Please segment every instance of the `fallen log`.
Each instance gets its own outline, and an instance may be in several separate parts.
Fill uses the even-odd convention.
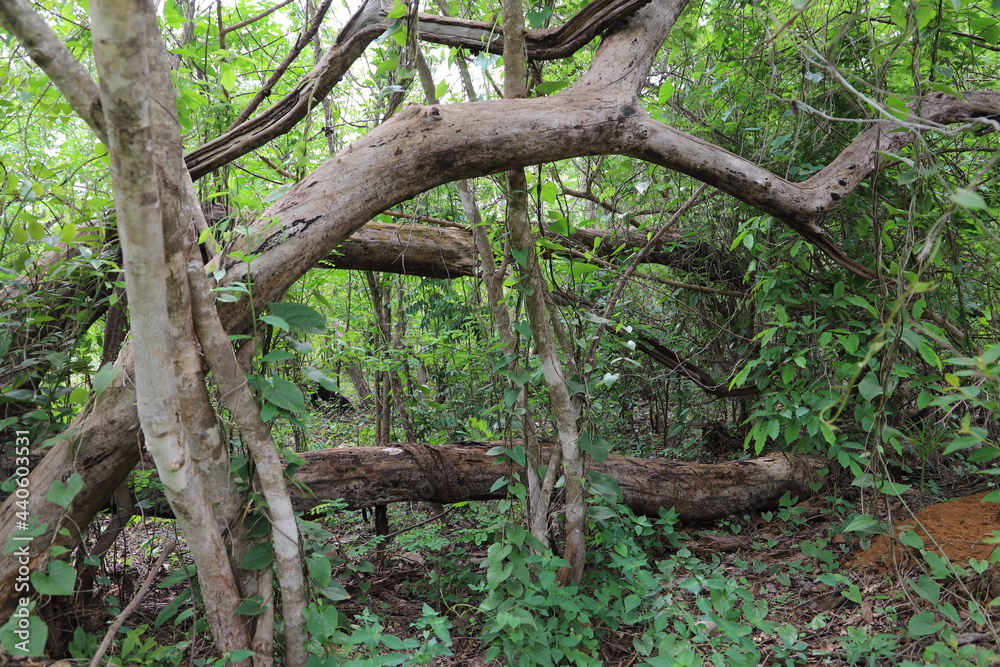
[[[308,511],[325,501],[343,499],[350,510],[403,501],[424,501],[448,504],[463,501],[505,498],[505,488],[493,489],[499,479],[521,470],[507,458],[488,454],[499,442],[462,442],[434,446],[421,443],[406,443],[385,447],[356,447],[327,449],[299,454],[305,461],[294,473],[293,505],[297,511]],[[660,508],[675,508],[682,520],[703,521],[774,507],[787,491],[802,498],[813,495],[813,487],[828,461],[815,457],[775,455],[714,464],[700,464],[658,459],[645,459],[611,454],[602,464],[591,464],[589,469],[615,478],[624,496],[623,502],[637,514],[657,515]]]

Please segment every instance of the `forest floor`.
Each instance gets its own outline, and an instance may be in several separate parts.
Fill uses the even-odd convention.
[[[755,599],[768,599],[771,619],[797,628],[803,645],[797,653],[805,659],[785,664],[897,664],[907,659],[920,663],[923,650],[929,642],[916,639],[903,642],[899,650],[876,661],[880,634],[906,638],[907,621],[929,604],[906,590],[899,582],[913,582],[927,569],[912,550],[884,536],[877,537],[866,550],[862,540],[851,540],[839,532],[844,517],[827,498],[814,498],[794,506],[783,520],[774,513],[685,527],[687,549],[697,556],[717,560],[719,573],[739,580]],[[384,567],[372,574],[367,596],[358,596],[340,609],[352,616],[367,606],[384,615],[386,630],[401,637],[411,635],[413,623],[420,617],[434,561],[414,552],[403,552],[389,547]],[[981,503],[984,492],[952,501],[932,504],[896,525],[916,525],[930,547],[932,536],[954,563],[968,563],[970,557],[988,560],[995,545],[983,542],[1000,529],[1000,503]],[[949,582],[942,590],[942,600],[953,602],[963,623],[954,628],[959,645],[977,644],[984,648],[1000,649],[997,636],[988,625],[976,625],[964,611],[969,593],[986,603],[1000,595],[1000,580],[994,566],[977,576]],[[460,617],[465,634],[454,632],[453,657],[433,663],[442,665],[500,665],[505,663],[483,661],[483,649],[474,623]],[[627,667],[642,661],[633,648],[634,628],[621,628],[606,635],[600,655],[605,665]],[[843,643],[849,628],[861,630],[871,639],[871,654],[848,654]],[[860,602],[847,591],[818,580],[823,573],[843,573],[860,594]],[[900,518],[911,516],[901,500],[880,511]],[[776,656],[765,651],[763,664],[777,664]],[[776,641],[776,637],[759,637],[763,647]],[[1000,612],[991,617],[993,628],[1000,626]],[[486,560],[485,549],[473,559]]]
[[[976,623],[968,611],[970,598],[985,604],[1000,595],[1000,578],[994,565],[975,572],[967,569],[970,557],[987,564],[994,546],[985,542],[1000,526],[1000,504],[980,502],[983,494],[967,495],[970,487],[939,491],[936,498],[912,492],[874,508],[828,496],[816,497],[772,511],[706,524],[676,526],[689,559],[701,560],[725,580],[736,582],[746,599],[766,600],[770,622],[795,629],[795,637],[758,634],[753,637],[762,654],[761,664],[898,664],[906,660],[928,665],[922,654],[936,633],[913,632],[913,619],[921,612],[950,602],[959,622],[949,624],[958,645],[996,651],[1000,613],[989,613],[986,623]],[[432,520],[436,509],[421,503],[395,505],[390,509],[391,530],[399,531],[378,550],[373,527],[356,512],[344,512],[345,518],[328,527],[335,533],[330,552],[347,557],[334,574],[352,597],[336,605],[348,618],[378,618],[383,632],[402,639],[420,636],[416,626],[427,604],[451,619],[451,656],[434,658],[434,665],[501,665],[506,663],[486,660],[474,593],[463,586],[486,568],[488,540],[476,545],[472,535],[483,535],[482,515],[496,511],[471,504],[451,511],[443,518]],[[133,526],[108,557],[97,597],[72,611],[79,625],[99,638],[116,610],[129,601],[149,568],[149,544],[162,543],[173,530],[172,523],[148,519]],[[845,520],[859,512],[871,513],[898,526],[913,526],[929,548],[935,541],[954,563],[966,564],[966,576],[939,578],[939,594],[926,595],[928,564],[898,538],[877,537],[870,541],[844,529]],[[153,587],[125,627],[145,626],[160,645],[189,640],[193,656],[210,650],[204,639],[169,623],[154,630],[155,618],[184,585],[163,590]],[[633,644],[642,627],[601,628],[600,660],[606,665],[624,667],[644,663]],[[677,549],[666,548],[649,559],[674,559]],[[702,659],[717,651],[707,644]],[[957,496],[961,498],[940,504],[937,499]],[[927,600],[940,597],[936,606]]]
[[[799,665],[996,664],[990,651],[1000,653],[1000,606],[988,604],[1000,595],[1000,565],[991,564],[993,532],[1000,530],[1000,504],[980,502],[989,480],[939,460],[922,472],[933,484],[915,485],[899,497],[880,496],[873,506],[857,488],[848,485],[805,500],[791,499],[775,509],[703,524],[676,524],[671,536],[646,541],[637,557],[651,573],[674,573],[657,595],[672,596],[687,620],[705,626],[686,637],[696,650],[690,662],[651,662],[655,664],[735,664],[749,642],[760,654],[751,664]],[[378,654],[378,635],[426,641],[428,630],[420,625],[428,608],[448,619],[451,655],[433,658],[429,665],[478,667],[507,664],[487,659],[481,603],[485,596],[490,544],[498,538],[497,526],[517,519],[517,510],[502,511],[499,501],[455,505],[440,517],[441,508],[424,503],[399,503],[388,507],[390,538],[377,538],[373,523],[359,511],[332,510],[320,523],[328,535],[323,550],[334,559],[333,580],[344,587],[335,608],[358,627],[376,628],[373,654]],[[79,627],[95,649],[115,615],[133,599],[156,557],[155,549],[176,535],[173,521],[136,517],[104,558],[92,594],[47,610],[50,623],[70,630],[54,640],[66,649]],[[134,645],[183,646],[183,664],[195,665],[212,651],[206,635],[194,631],[191,609],[164,621],[160,613],[188,587],[180,566],[191,561],[181,538],[175,554],[155,576],[155,583],[123,626],[134,632]],[[599,664],[626,667],[647,664],[641,648],[648,627],[616,624],[607,610],[591,617],[599,643]],[[717,628],[689,584],[695,574],[703,584],[700,597],[707,599],[712,586],[722,587],[732,600],[736,622]],[[118,664],[164,664],[134,654]],[[950,645],[945,657],[926,654],[933,643]],[[350,447],[355,437],[321,439]],[[895,526],[894,537],[879,536],[880,526]],[[585,589],[576,600],[598,605]],[[944,551],[955,567],[934,556]],[[622,519],[626,533],[637,525]],[[713,459],[739,457],[731,451]],[[712,590],[712,614],[719,604]],[[122,641],[111,654],[121,656]],[[16,665],[39,665],[45,662],[27,661]],[[928,549],[918,553],[920,540]]]

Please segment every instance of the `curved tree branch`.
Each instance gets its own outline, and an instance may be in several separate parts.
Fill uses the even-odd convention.
[[[525,52],[527,59],[536,61],[560,59],[570,56],[610,26],[630,16],[647,4],[651,0],[595,0],[559,27],[540,29],[529,29],[524,31]],[[504,28],[492,22],[475,21],[453,17],[419,13],[421,39],[434,43],[465,48],[474,52],[485,51],[499,55],[503,54]]]
[[[326,96],[373,40],[386,30],[382,20],[381,0],[366,0],[361,8],[352,16],[322,60],[284,97],[274,105],[256,117],[231,128],[218,137],[203,144],[185,156],[185,162],[194,180],[260,147],[289,130]]]
[[[288,131],[327,95],[371,42],[388,28],[387,5],[380,0],[367,0],[347,23],[321,62],[285,97],[260,115],[232,127],[222,135],[198,147],[186,156],[186,162],[194,180],[246,154]],[[650,0],[595,0],[560,28],[526,31],[526,45],[528,58],[540,60],[566,57],[588,43],[598,34],[647,4]],[[502,54],[503,32],[493,24],[419,13],[419,37],[427,41]]]
[[[883,154],[897,152],[914,140],[904,121],[879,121],[860,135],[826,167],[802,183],[789,182],[752,162],[714,145],[643,115],[640,121],[644,139],[628,154],[695,177],[780,220],[813,244],[839,265],[864,279],[877,280],[875,272],[852,259],[821,225],[825,216],[843,204],[852,192],[884,163]],[[929,94],[920,100],[921,121],[940,125],[977,122],[1000,114],[1000,93],[989,91],[962,92],[963,99],[940,93]]]

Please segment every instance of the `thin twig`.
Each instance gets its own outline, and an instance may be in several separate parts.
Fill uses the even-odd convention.
[[[89,664],[89,667],[98,667],[104,655],[114,640],[115,636],[127,617],[133,612],[152,584],[160,568],[168,556],[174,549],[177,542],[176,538],[171,538],[163,548],[139,590],[128,605],[116,618],[107,631],[97,651]],[[108,664],[111,664],[110,658]]]
[[[635,274],[639,265],[662,236],[677,223],[681,216],[689,210],[708,186],[707,183],[700,186],[688,199],[671,217],[649,240],[641,251],[633,260],[624,273],[619,278],[613,290],[603,314],[604,323],[599,324],[588,351],[585,362],[592,365],[596,356],[597,345],[606,327],[607,322],[614,310],[623,289],[630,277]]]
[[[409,526],[383,536],[379,536],[385,541],[403,533],[404,533],[442,518],[448,515],[454,510],[455,506],[453,505],[448,507],[445,511]]]
[[[256,15],[232,25],[228,26],[220,26],[220,32],[224,35],[247,26],[266,17],[295,0],[286,0],[276,5],[272,6]]]

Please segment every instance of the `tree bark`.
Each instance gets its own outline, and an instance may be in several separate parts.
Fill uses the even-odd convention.
[[[293,489],[293,504],[297,511],[309,511],[324,501],[344,499],[349,510],[396,502],[419,501],[446,503],[506,498],[505,488],[492,489],[500,478],[522,470],[505,457],[501,463],[489,451],[503,442],[463,442],[436,446],[419,443],[406,443],[383,447],[334,448],[300,454],[306,463],[295,471],[294,480],[305,485],[307,490]],[[637,514],[656,516],[661,508],[674,508],[683,520],[704,521],[774,507],[785,492],[803,498],[814,495],[810,485],[822,480],[819,471],[829,463],[818,457],[789,457],[780,454],[717,464],[699,464],[657,459],[638,458],[611,454],[603,464],[590,464],[588,470],[612,476],[621,488],[624,503]],[[543,444],[543,459],[547,462],[557,444]]]
[[[192,223],[180,214],[187,202],[195,205],[193,189],[185,193],[179,186],[181,155],[172,84],[167,73],[165,53],[152,7],[133,0],[96,0],[91,6],[95,61],[101,74],[101,100],[106,116],[112,178],[136,356],[135,371],[139,417],[148,448],[155,461],[165,491],[199,568],[198,577],[213,638],[221,653],[250,647],[241,619],[233,613],[241,600],[222,532],[230,521],[218,511],[228,496],[228,485],[205,485],[197,465],[219,441],[210,402],[204,386],[184,272],[185,255],[198,246],[181,242]]]
[[[318,267],[351,270],[366,270],[443,279],[478,275],[474,254],[474,231],[465,229],[436,227],[429,225],[388,223],[371,221],[348,238],[336,250],[318,263]],[[730,253],[707,243],[686,240],[681,230],[670,230],[661,237],[641,259],[641,263],[656,264],[699,275],[710,281],[738,285],[745,275],[746,265]],[[591,253],[596,257],[608,259],[642,250],[649,244],[645,235],[630,231],[617,231],[585,228],[576,230],[566,236],[549,234],[549,238],[579,253]],[[546,255],[559,254],[556,250],[545,249]]]

